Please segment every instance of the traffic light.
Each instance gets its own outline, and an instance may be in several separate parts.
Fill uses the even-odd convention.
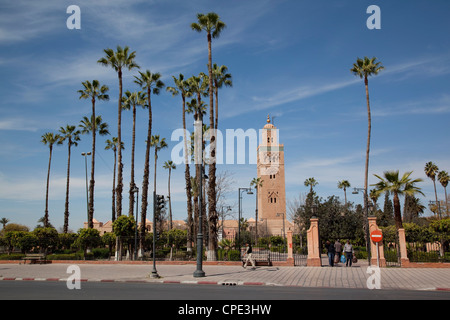
[[[156,195],[156,207],[157,211],[163,210],[165,207],[165,202],[164,195]]]

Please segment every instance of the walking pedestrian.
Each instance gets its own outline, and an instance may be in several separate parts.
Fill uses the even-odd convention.
[[[350,266],[350,267],[352,266],[353,254],[353,246],[351,245],[349,240],[347,240],[347,242],[344,246],[344,252],[346,256],[346,267]]]
[[[339,240],[340,239],[337,239],[334,245],[335,249],[335,263],[338,263],[340,259],[342,251],[342,245]]]
[[[251,243],[246,243],[247,247],[246,252],[244,257],[245,261],[243,267],[246,268],[249,261],[250,261],[252,265],[252,269],[254,269],[256,268],[254,260],[252,258],[252,248]]]
[[[333,244],[329,241],[327,241],[325,246],[327,250],[328,258],[329,262],[329,266],[333,267],[334,266],[334,262],[335,250],[334,244]]]

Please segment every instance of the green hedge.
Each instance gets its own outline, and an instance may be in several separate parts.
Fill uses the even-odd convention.
[[[217,251],[218,259],[220,261],[240,261],[240,257],[239,250],[228,250],[220,249],[220,247]]]
[[[13,253],[9,255],[7,254],[0,254],[0,260],[20,260],[26,255],[19,253]]]

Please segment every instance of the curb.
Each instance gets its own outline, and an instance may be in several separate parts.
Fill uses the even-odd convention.
[[[113,283],[150,283],[173,284],[183,284],[206,285],[235,286],[284,286],[279,284],[262,282],[230,281],[213,281],[179,280],[139,280],[101,279],[80,279],[80,282],[90,282]],[[0,277],[0,281],[30,281],[53,282],[67,282],[68,278],[38,278]],[[417,289],[415,290],[438,291],[443,291],[450,292],[450,288],[434,287],[423,289]],[[331,287],[319,287],[322,288],[333,288]]]
[[[232,281],[212,281],[198,280],[200,281],[192,280],[132,280],[108,279],[80,279],[79,282],[93,282],[116,283],[151,283],[174,284],[186,284],[209,285],[214,285],[231,286],[235,285],[252,286],[265,286],[263,285],[273,286],[274,284],[267,283],[261,282],[254,282]],[[68,278],[35,278],[5,277],[0,277],[0,281],[39,281],[60,282],[64,282],[68,281]]]

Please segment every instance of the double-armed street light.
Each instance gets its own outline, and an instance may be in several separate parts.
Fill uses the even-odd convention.
[[[86,184],[86,196],[87,214],[87,220],[89,226],[89,208],[88,191],[88,184],[87,167],[87,156],[91,155],[91,152],[82,152],[81,155],[84,156],[85,160],[85,166]]]
[[[238,237],[239,253],[241,249],[240,235],[240,231],[241,227],[240,225],[241,217],[241,209],[242,193],[240,192],[245,191],[250,195],[253,194],[252,189],[250,188],[238,188],[238,201],[239,205],[238,216]]]
[[[197,245],[197,260],[196,269],[193,274],[194,277],[205,277],[205,273],[202,269],[203,259],[203,236],[202,227],[203,213],[202,215],[203,201],[202,193],[201,191],[203,188],[202,184],[203,178],[208,179],[204,172],[203,149],[203,122],[201,113],[199,119],[194,121],[194,160],[195,164],[199,166],[200,177],[199,181],[198,190],[200,190],[198,198],[198,220]]]
[[[226,212],[231,211],[232,211],[232,210],[231,206],[222,206],[221,209],[222,222],[221,227],[221,237],[222,237],[224,230],[224,217],[225,213],[224,208],[226,208]]]
[[[285,232],[285,213],[277,213],[276,215],[277,217],[282,216],[283,220],[283,225],[282,234],[284,241],[286,241]]]
[[[135,229],[135,243],[134,256],[134,260],[137,260],[137,244],[138,226],[138,210],[139,192],[139,188],[135,185],[134,184],[134,188],[130,191],[137,194],[136,197],[136,210]]]

